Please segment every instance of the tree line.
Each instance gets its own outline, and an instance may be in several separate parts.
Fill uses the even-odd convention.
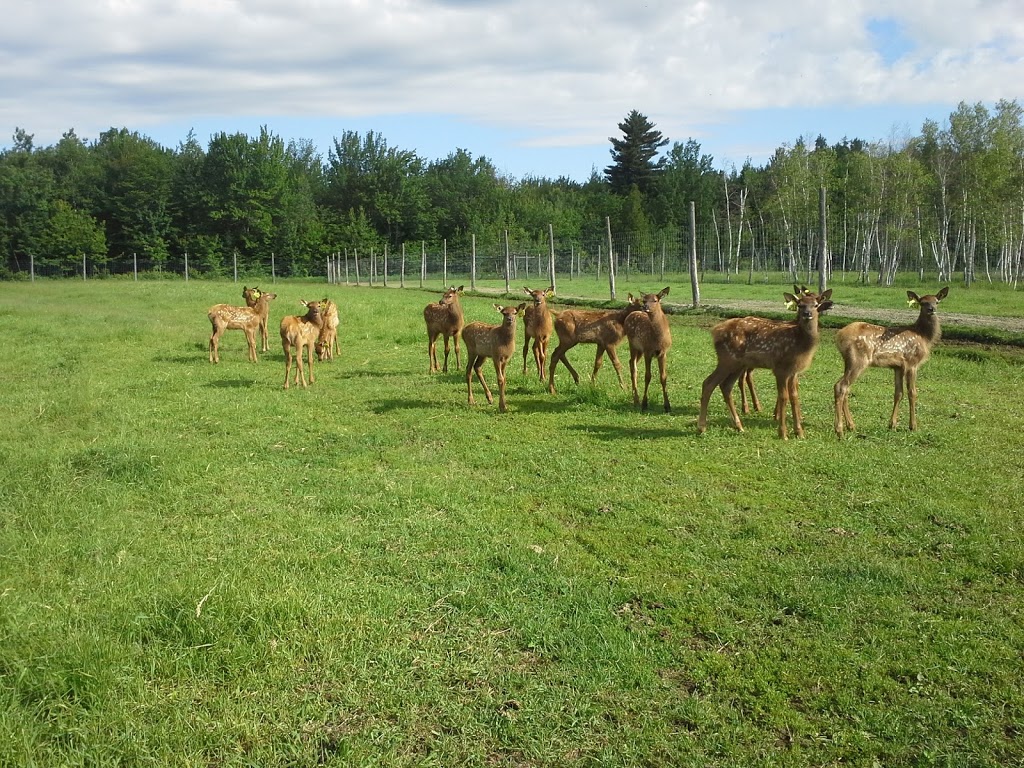
[[[718,169],[696,140],[670,142],[647,117],[634,109],[618,125],[619,135],[610,138],[610,164],[584,182],[537,177],[511,178],[498,173],[491,160],[460,148],[434,161],[390,145],[380,133],[343,131],[323,157],[309,140],[286,141],[265,127],[257,135],[218,133],[203,147],[192,133],[173,150],[127,128],[112,128],[90,142],[70,130],[53,146],[37,147],[31,134],[18,127],[11,146],[0,153],[0,277],[24,275],[30,263],[47,274],[79,274],[84,260],[96,274],[118,271],[126,258],[142,259],[146,272],[179,271],[185,258],[193,272],[217,277],[238,270],[263,272],[272,254],[284,275],[324,274],[327,256],[404,249],[463,254],[479,246],[540,252],[552,247],[548,233],[556,233],[560,257],[593,259],[609,241],[618,261],[636,243],[636,258],[665,260],[666,247],[683,270],[691,235],[700,240],[701,269],[735,272],[810,270],[820,252],[819,190],[826,190],[828,233],[826,269],[857,273],[861,279],[890,283],[899,270],[934,271],[945,281],[960,273],[966,282],[983,279],[1017,282],[1024,252],[1024,125],[1017,101],[1001,101],[991,107],[961,103],[944,124],[926,120],[917,135],[887,142],[798,140],[778,148],[763,166]],[[690,233],[690,202],[695,207],[698,233]]]

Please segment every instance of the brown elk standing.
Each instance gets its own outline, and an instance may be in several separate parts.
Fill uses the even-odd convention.
[[[844,361],[844,373],[834,386],[835,408],[834,430],[839,437],[843,436],[845,427],[851,430],[855,429],[849,405],[849,393],[853,384],[868,367],[891,368],[894,373],[894,399],[889,428],[896,429],[900,405],[905,387],[908,394],[910,415],[909,429],[916,430],[917,374],[919,367],[928,359],[932,346],[941,338],[941,327],[936,313],[938,304],[948,295],[948,287],[944,287],[936,294],[921,297],[912,291],[907,292],[908,300],[921,309],[914,325],[888,327],[862,322],[851,323],[837,333],[836,342]]]
[[[450,347],[450,338],[454,339],[456,365],[461,369],[460,352],[460,337],[464,323],[463,313],[458,297],[463,291],[464,286],[452,287],[447,288],[439,301],[426,306],[423,313],[427,328],[428,338],[428,354],[429,364],[428,373],[443,370],[438,364],[436,352],[436,342],[439,336],[444,335],[444,359],[443,372],[447,372]]]
[[[532,304],[527,306],[524,317],[524,326],[525,336],[523,348],[523,375],[527,373],[527,358],[531,337],[533,340],[533,355],[537,368],[540,381],[544,381],[546,373],[547,353],[549,339],[553,329],[552,315],[547,305],[547,298],[554,295],[554,287],[552,286],[545,290],[532,290],[528,288],[523,289],[532,297]]]
[[[667,317],[664,312],[661,301],[669,292],[669,286],[665,288],[657,294],[644,294],[641,300],[642,310],[628,315],[624,321],[624,329],[629,341],[630,353],[630,371],[634,403],[646,411],[648,406],[648,391],[652,376],[651,365],[653,356],[657,358],[665,412],[670,413],[670,404],[667,392],[667,353],[673,343]],[[639,397],[637,384],[638,374],[638,360],[642,355],[645,362],[645,384],[643,398]]]
[[[739,381],[739,389],[741,397],[741,410],[744,415],[751,413],[751,405],[756,412],[761,412],[762,408],[755,388],[753,376],[753,369],[746,369]],[[813,292],[805,285],[800,285],[794,284],[794,296],[800,296],[807,295]],[[747,390],[749,390],[750,401],[748,404]]]
[[[289,389],[289,375],[294,357],[296,363],[295,382],[305,388],[307,384],[303,364],[303,348],[307,348],[309,372],[309,384],[315,383],[314,366],[314,346],[320,337],[323,329],[323,320],[317,301],[308,302],[300,301],[307,309],[306,315],[282,317],[280,333],[286,360],[286,369],[283,388]]]
[[[335,301],[325,298],[320,301],[320,309],[323,320],[323,332],[314,347],[319,361],[329,360],[333,361],[335,354],[341,354],[337,339],[337,330],[340,323],[338,307]]]
[[[213,305],[207,312],[213,330],[209,343],[209,362],[219,364],[219,341],[225,330],[237,329],[245,332],[250,362],[258,362],[255,337],[260,325],[261,320],[269,310],[268,303],[276,295],[263,293],[259,296],[254,307],[241,307],[225,304]]]
[[[550,393],[555,394],[555,372],[559,361],[568,369],[575,383],[579,384],[579,375],[566,356],[566,352],[578,344],[597,344],[597,349],[591,381],[595,381],[606,352],[616,372],[620,388],[625,388],[621,367],[615,349],[625,336],[623,323],[628,315],[641,309],[639,301],[631,296],[628,306],[617,310],[580,310],[574,309],[553,313],[555,330],[559,340],[551,358],[548,380]]]
[[[269,351],[268,336],[269,306],[269,301],[277,298],[277,293],[264,293],[257,287],[249,288],[244,286],[242,296],[247,306],[258,310],[260,314],[259,330],[262,342],[261,351],[265,352]],[[261,297],[266,297],[265,301],[260,301]]]
[[[472,377],[474,370],[478,380],[482,386],[488,403],[493,403],[493,396],[483,377],[481,368],[484,360],[489,357],[493,359],[499,390],[499,412],[506,413],[506,370],[508,362],[515,351],[515,328],[517,316],[525,310],[527,304],[523,303],[516,307],[493,305],[503,316],[501,325],[492,325],[480,322],[474,322],[465,326],[462,335],[467,347],[467,359],[466,378],[469,404],[473,406]]]
[[[735,429],[742,432],[743,428],[732,398],[732,388],[746,370],[764,367],[773,371],[777,386],[775,413],[780,438],[788,439],[786,405],[791,403],[796,436],[804,436],[799,400],[798,375],[810,366],[820,340],[818,316],[832,306],[830,289],[818,296],[810,293],[797,297],[789,293],[783,294],[788,305],[796,304],[797,317],[792,321],[775,321],[752,317],[730,319],[716,325],[711,332],[718,361],[715,369],[703,382],[697,432],[706,432],[708,404],[715,388],[720,387]]]

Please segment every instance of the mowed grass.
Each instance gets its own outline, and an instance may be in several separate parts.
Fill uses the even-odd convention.
[[[462,371],[428,375],[422,307],[441,293],[279,281],[271,311],[271,351],[250,364],[241,331],[225,334],[219,366],[207,363],[208,306],[240,299],[241,286],[228,282],[44,282],[0,285],[0,320],[8,345],[0,363],[0,692],[0,765],[347,766],[621,766],[884,765],[1003,766],[1024,763],[1024,554],[1020,481],[1024,474],[1024,355],[1013,349],[941,344],[920,373],[919,431],[887,430],[893,376],[871,369],[855,384],[851,405],[859,430],[841,442],[832,433],[832,386],[843,370],[829,330],[801,384],[807,439],[782,442],[770,417],[775,385],[766,371],[756,375],[767,412],[745,417],[746,433],[734,432],[716,392],[705,436],[694,430],[701,384],[715,364],[704,313],[672,315],[668,415],[652,390],[652,412],[638,413],[607,362],[595,386],[588,383],[594,347],[569,353],[584,379],[580,387],[560,368],[556,396],[522,370],[521,347],[510,369],[507,415],[483,401],[469,408]],[[317,366],[312,388],[284,390],[279,318],[326,294],[341,305],[341,358]],[[521,299],[465,296],[466,320],[498,321],[492,305]],[[954,287],[942,310],[987,312]],[[620,295],[663,286],[619,281]],[[735,284],[735,298],[762,298]],[[689,285],[668,281],[680,300]]]

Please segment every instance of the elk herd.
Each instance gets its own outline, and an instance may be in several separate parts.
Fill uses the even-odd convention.
[[[577,309],[552,310],[547,303],[555,289],[525,290],[529,300],[516,305],[492,305],[500,316],[499,322],[465,322],[460,296],[465,288],[452,286],[423,310],[428,342],[428,373],[447,372],[453,348],[456,368],[464,372],[468,404],[474,405],[473,382],[474,374],[489,404],[495,400],[482,372],[485,359],[492,359],[498,390],[498,411],[507,412],[507,366],[516,351],[517,319],[524,318],[523,375],[527,375],[531,354],[538,378],[555,395],[555,373],[560,362],[578,385],[580,377],[565,353],[581,343],[597,346],[591,381],[595,381],[606,354],[613,365],[621,388],[626,388],[616,348],[625,338],[629,349],[629,369],[634,405],[647,411],[653,360],[657,360],[664,412],[671,412],[667,383],[667,358],[673,340],[663,302],[670,288],[636,297],[630,294],[625,307],[605,310]],[[733,388],[739,381],[743,414],[761,410],[754,385],[753,370],[769,369],[775,377],[777,395],[773,414],[780,438],[787,439],[790,412],[796,437],[804,437],[799,395],[799,375],[810,367],[820,342],[819,316],[833,306],[831,289],[817,294],[805,287],[794,286],[794,293],[784,293],[784,300],[796,316],[787,322],[751,316],[723,320],[710,330],[717,363],[701,384],[697,433],[706,432],[709,405],[715,389],[720,389],[734,429],[744,431],[733,397]],[[890,428],[896,428],[904,391],[909,399],[909,429],[917,429],[917,373],[941,335],[936,306],[949,294],[946,286],[932,296],[906,292],[910,306],[920,309],[916,323],[888,327],[865,322],[852,322],[836,332],[836,343],[844,364],[843,376],[834,385],[834,432],[840,437],[855,428],[849,404],[850,389],[867,367],[891,368],[895,382]],[[284,389],[288,388],[294,361],[294,385],[308,386],[302,358],[305,350],[309,384],[315,383],[314,360],[332,360],[338,352],[338,304],[326,298],[319,301],[301,301],[306,313],[282,318],[280,332],[285,361]],[[246,287],[242,294],[246,307],[216,304],[207,313],[213,330],[209,342],[209,362],[219,363],[219,340],[225,330],[236,329],[245,332],[250,361],[257,362],[257,332],[263,353],[268,351],[269,304],[277,295]],[[638,384],[640,359],[645,372],[642,396]],[[443,335],[443,363],[439,363],[436,344]],[[557,336],[557,346],[548,358],[552,332]],[[466,364],[463,370],[460,347],[466,346]]]
[[[326,298],[320,301],[300,301],[306,312],[301,315],[283,317],[280,326],[280,335],[285,358],[284,388],[288,390],[290,373],[294,362],[295,366],[294,384],[306,387],[307,381],[303,363],[303,349],[306,351],[309,371],[308,383],[315,383],[313,360],[314,351],[320,360],[333,358],[338,349],[337,338],[339,315],[336,303]],[[219,364],[219,340],[225,330],[234,329],[243,330],[246,336],[250,361],[258,362],[255,339],[257,331],[261,333],[262,353],[269,350],[268,337],[269,303],[278,296],[274,293],[263,292],[257,287],[252,288],[244,287],[242,296],[247,305],[243,307],[217,303],[208,310],[212,331],[209,343],[209,362]]]

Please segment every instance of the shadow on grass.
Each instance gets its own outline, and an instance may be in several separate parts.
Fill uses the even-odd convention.
[[[516,399],[509,399],[509,406],[511,410],[517,411],[523,413],[549,413],[562,412],[567,410],[567,403],[549,395],[542,397],[530,394],[524,395],[524,399],[520,399],[519,394],[508,392],[507,395],[514,395]]]
[[[407,410],[420,410],[437,408],[438,404],[424,399],[402,398],[394,398],[380,401],[369,409],[374,413],[381,414]]]
[[[209,382],[207,386],[215,388],[251,388],[257,385],[258,382],[252,380],[234,379],[224,379],[226,380],[221,380]],[[262,386],[266,383],[265,382],[258,383]]]
[[[210,365],[208,358],[208,353],[205,349],[201,356],[199,355],[159,355],[152,358],[153,362],[158,363],[193,364],[201,362]]]
[[[567,430],[583,433],[590,437],[606,441],[623,440],[678,438],[695,436],[696,432],[688,422],[684,422],[676,426],[668,425],[639,425],[634,427],[579,425],[573,425],[566,427]]]
[[[385,370],[364,368],[365,369],[348,370],[338,373],[337,378],[342,379],[382,378],[397,377],[395,376],[408,377],[408,371]],[[324,370],[328,370],[332,363],[323,363],[317,362],[318,371],[321,365],[325,366]]]

